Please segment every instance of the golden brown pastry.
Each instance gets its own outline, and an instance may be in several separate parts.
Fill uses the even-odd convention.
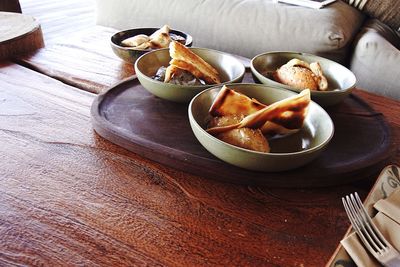
[[[244,148],[262,152],[270,152],[269,144],[264,134],[286,134],[290,132],[296,131],[302,127],[305,118],[307,114],[310,101],[310,90],[307,89],[298,94],[274,103],[268,106],[224,86],[223,86],[211,106],[209,112],[212,117],[207,126],[207,132],[213,135],[219,139],[230,144]]]
[[[323,75],[322,70],[318,62],[316,62],[309,64],[305,62],[298,59],[292,59],[287,63],[279,68],[273,73],[273,77],[276,81],[293,87],[299,89],[322,90],[327,90],[328,84],[326,77]]]
[[[255,99],[250,98],[247,96],[237,92],[231,89],[224,85],[219,92],[210,108],[209,112],[211,116],[221,116],[242,115],[246,116],[254,113],[265,108],[267,106],[261,103]],[[277,135],[284,135],[293,133],[299,130],[298,128],[294,129],[288,129],[283,126],[271,121],[267,121],[260,129],[264,135],[272,136]]]
[[[323,75],[321,67],[319,63],[317,62],[312,62],[314,63],[310,63],[310,69],[316,76],[316,80],[318,84],[319,90],[324,91],[328,89],[328,82],[325,76]]]
[[[170,82],[174,75],[179,73],[181,70],[175,66],[174,65],[170,65],[166,68],[164,82],[168,83],[169,82]]]
[[[269,153],[270,149],[268,141],[262,133],[260,129],[241,128],[237,129],[233,129],[219,134],[215,137],[227,143],[243,148],[260,152]]]
[[[163,27],[159,29],[151,35],[150,34],[149,40],[153,49],[160,48],[167,48],[169,45],[171,41],[170,34],[169,36],[170,28],[168,25],[164,25]]]
[[[237,128],[245,128],[259,129],[263,127],[265,123],[269,121],[289,129],[297,129],[301,128],[308,111],[308,107],[311,100],[310,94],[310,90],[307,89],[294,96],[281,100],[263,108],[251,114],[244,117],[239,123],[223,126],[214,127],[207,129],[208,133],[215,135],[219,134],[223,132]]]
[[[270,151],[269,143],[265,137],[262,133],[260,129],[240,128],[222,132],[216,135],[217,138],[223,141],[236,146],[243,148],[266,153]],[[243,118],[242,116],[231,115],[233,116],[214,117],[210,122],[209,127],[214,127],[225,126],[233,124],[240,122]]]
[[[150,48],[150,39],[147,35],[141,34],[134,36],[126,39],[121,42],[122,45],[127,47],[131,47],[136,49],[143,50],[149,48]]]
[[[187,71],[191,73],[196,77],[204,81],[208,84],[216,84],[221,83],[218,71],[200,57],[191,51],[182,44],[176,41],[172,41],[169,46],[170,50],[170,55],[172,59],[169,64],[178,68],[178,69],[182,69]]]
[[[283,84],[291,86],[298,89],[303,89],[307,88],[311,90],[318,90],[318,84],[314,79],[313,74],[310,70],[302,67],[292,66],[294,67],[288,67],[284,65],[277,70],[273,75],[274,79],[279,82]]]
[[[263,104],[254,99],[252,99],[245,95],[237,92],[231,89],[224,85],[219,92],[210,108],[209,112],[211,116],[217,116],[240,115],[248,115],[257,111],[267,106]]]
[[[179,68],[173,65],[168,65],[170,66],[166,67],[163,66],[159,68],[156,74],[153,78],[154,79],[158,81],[174,84],[181,85],[186,85],[184,86],[191,85],[195,86],[198,85],[204,85],[205,83],[197,78],[189,72]]]
[[[285,128],[285,127],[276,123],[269,121],[267,121],[260,129],[263,134],[269,136],[267,137],[272,137],[278,135],[283,135],[281,136],[288,135],[298,132],[300,129],[301,128],[291,129]]]
[[[167,25],[165,25],[159,29],[152,34],[153,35],[148,36],[144,34],[140,34],[126,39],[122,41],[121,40],[121,45],[125,46],[126,47],[131,47],[138,50],[152,49],[167,48],[172,40],[170,36],[170,27]]]

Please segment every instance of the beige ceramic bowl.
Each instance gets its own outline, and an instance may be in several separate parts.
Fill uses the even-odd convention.
[[[184,103],[188,103],[195,95],[204,90],[215,85],[203,85],[189,86],[166,83],[155,80],[152,78],[161,66],[168,66],[170,60],[169,49],[160,49],[148,53],[140,57],[135,64],[135,71],[142,86],[151,93],[161,98],[171,101]],[[241,82],[245,73],[245,68],[239,59],[230,54],[214,50],[203,48],[188,48],[193,52],[199,56],[215,68],[220,73],[222,84],[237,82]]]
[[[324,107],[340,103],[344,98],[350,94],[356,83],[356,77],[350,70],[340,64],[328,59],[310,54],[295,52],[269,52],[258,55],[252,59],[250,67],[255,81],[260,82],[267,85],[291,90],[299,93],[301,90],[295,88],[275,81],[271,78],[267,77],[266,73],[270,73],[277,70],[281,66],[285,64],[291,59],[296,58],[310,63],[316,61],[320,63],[322,70],[328,81],[328,91],[311,91],[312,100]]]
[[[218,158],[230,164],[250,170],[270,172],[282,171],[297,168],[310,162],[318,156],[326,147],[333,136],[334,132],[334,126],[331,119],[324,109],[313,101],[310,103],[309,112],[306,118],[303,128],[298,132],[289,136],[277,138],[269,140],[271,148],[271,153],[258,152],[234,146],[220,140],[205,131],[207,122],[210,118],[208,111],[221,86],[206,89],[193,98],[189,105],[188,111],[190,124],[194,134],[198,140],[207,150]],[[256,99],[265,104],[269,104],[294,95],[295,93],[291,91],[257,84],[231,84],[229,87],[248,96]]]

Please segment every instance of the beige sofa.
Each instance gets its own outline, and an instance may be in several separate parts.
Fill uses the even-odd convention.
[[[356,76],[358,81],[357,86],[361,88],[365,88],[369,91],[396,99],[400,99],[400,84],[398,79],[400,76],[400,67],[397,65],[400,61],[400,32],[395,31],[379,21],[374,19],[370,19],[364,25],[353,43],[353,47],[351,54],[349,66]]]
[[[375,39],[366,30],[367,37],[358,36],[367,18],[362,12],[342,1],[338,1],[322,9],[318,10],[278,3],[273,0],[189,0],[184,1],[174,0],[96,0],[97,6],[97,24],[122,29],[141,27],[158,27],[167,24],[176,29],[184,31],[192,35],[194,46],[207,47],[240,55],[251,58],[260,53],[271,51],[296,51],[310,53],[326,57],[341,63],[351,68],[358,79],[358,86],[371,91],[400,99],[400,91],[391,73],[386,73],[384,78],[381,73],[371,72],[370,67],[374,66],[380,70],[394,70],[395,64],[385,56],[398,61],[400,54],[397,48],[390,52],[382,53],[381,49],[388,51],[386,39],[378,37],[379,33],[374,33]],[[380,67],[369,61],[376,58],[376,52],[383,58],[379,60]],[[385,76],[392,76],[391,80]],[[377,49],[371,49],[372,45]]]

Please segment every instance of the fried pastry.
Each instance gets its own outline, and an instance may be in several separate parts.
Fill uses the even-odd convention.
[[[273,75],[274,79],[279,82],[283,84],[291,86],[298,89],[302,89],[307,88],[311,90],[318,90],[318,85],[313,76],[314,76],[311,70],[302,67],[294,66],[293,67],[281,66]]]
[[[132,47],[136,49],[143,50],[149,48],[151,44],[149,43],[150,39],[147,35],[141,34],[134,36],[126,39],[121,42],[122,45],[128,47]]]
[[[268,141],[262,133],[260,129],[240,128],[236,129],[233,129],[219,134],[215,137],[227,143],[243,148],[266,153],[270,152],[270,149]]]
[[[170,55],[172,59],[169,64],[178,68],[178,69],[182,69],[187,71],[191,73],[199,79],[204,80],[208,84],[216,84],[221,83],[218,71],[200,57],[191,51],[182,44],[176,41],[172,41],[169,46],[170,50]]]
[[[310,90],[307,89],[298,94],[274,103],[268,106],[224,86],[223,86],[210,108],[209,112],[212,117],[208,123],[206,131],[223,141],[236,146],[261,152],[270,152],[270,147],[265,134],[285,134],[296,131],[302,127],[307,114],[310,101]]]
[[[212,118],[208,123],[207,128],[209,128],[225,126],[239,123],[245,116],[244,115],[240,115],[232,114],[233,115],[228,115],[212,117]]]
[[[318,89],[322,91],[326,91],[328,88],[328,82],[325,76],[323,75],[321,67],[319,63],[317,62],[312,62],[314,63],[310,63],[310,69],[316,76],[316,80],[318,84]]]
[[[254,99],[244,95],[233,90],[225,86],[224,85],[219,92],[210,108],[209,112],[211,116],[221,116],[242,115],[246,116],[254,113],[265,108],[267,106]],[[263,134],[270,136],[279,135],[284,135],[291,134],[298,131],[298,128],[294,129],[288,129],[283,126],[271,121],[267,121],[260,128]]]
[[[314,62],[310,64],[301,60],[297,59],[292,59],[287,63],[279,68],[272,74],[275,81],[291,86],[298,89],[305,89],[307,88],[311,90],[327,90],[328,84],[326,77],[323,75],[322,70],[318,62]]]
[[[243,148],[266,153],[270,151],[269,143],[265,137],[262,133],[260,129],[242,128],[234,129],[222,132],[216,135],[217,138],[227,143]],[[209,127],[218,127],[225,126],[233,124],[238,123],[243,119],[243,116],[230,115],[232,116],[215,117],[209,122]]]
[[[167,68],[163,67],[161,68],[165,68],[165,75],[163,80],[161,81],[174,84],[185,85],[203,85],[203,83],[193,75],[191,73],[177,67],[173,65],[169,65]],[[161,67],[159,70],[160,71]]]
[[[246,128],[259,129],[263,127],[266,122],[271,122],[279,125],[287,129],[292,130],[301,128],[308,111],[308,107],[311,100],[310,95],[310,90],[307,89],[294,96],[281,100],[263,108],[251,114],[244,117],[239,123],[223,126],[212,127],[206,130],[211,134],[216,135],[226,131],[238,128]]]
[[[299,131],[300,129],[301,128],[291,129],[286,128],[283,126],[278,124],[271,121],[267,121],[260,129],[263,134],[268,136],[269,137],[273,137],[278,135],[283,136],[285,136],[293,134]]]
[[[219,92],[209,110],[210,115],[215,116],[241,115],[248,115],[260,110],[266,106],[254,99],[252,99],[245,95],[237,92],[231,89],[224,85]]]
[[[180,69],[173,65],[170,65],[166,68],[164,82],[166,82],[167,83],[171,81],[174,75],[179,73]]]
[[[138,50],[152,49],[167,48],[173,39],[173,38],[183,42],[186,40],[182,37],[178,36],[174,34],[172,39],[170,33],[170,27],[167,25],[165,25],[159,29],[149,36],[142,34],[137,35],[126,39],[121,41],[121,45],[127,47],[131,47]]]
[[[169,45],[171,41],[170,34],[169,35],[170,29],[171,28],[167,25],[164,25],[163,27],[159,29],[155,32],[149,37],[152,49],[153,48],[167,48]]]

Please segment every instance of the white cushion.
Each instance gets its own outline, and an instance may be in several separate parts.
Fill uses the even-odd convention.
[[[374,29],[368,29],[362,34],[361,34],[356,42],[350,64],[350,68],[357,78],[357,87],[364,89],[371,92],[390,97],[400,100],[400,87],[398,77],[400,77],[400,69],[398,65],[400,61],[400,51],[380,33]]]
[[[324,56],[339,61],[344,61],[351,41],[357,32],[364,18],[362,14],[354,8],[340,1],[319,10],[277,3],[271,0],[116,0],[97,0],[97,24],[122,29],[142,27],[160,27],[165,24],[169,24],[172,28],[184,31],[193,36],[193,45],[200,47],[207,47],[248,57],[252,57],[262,52],[279,50],[307,52]]]

